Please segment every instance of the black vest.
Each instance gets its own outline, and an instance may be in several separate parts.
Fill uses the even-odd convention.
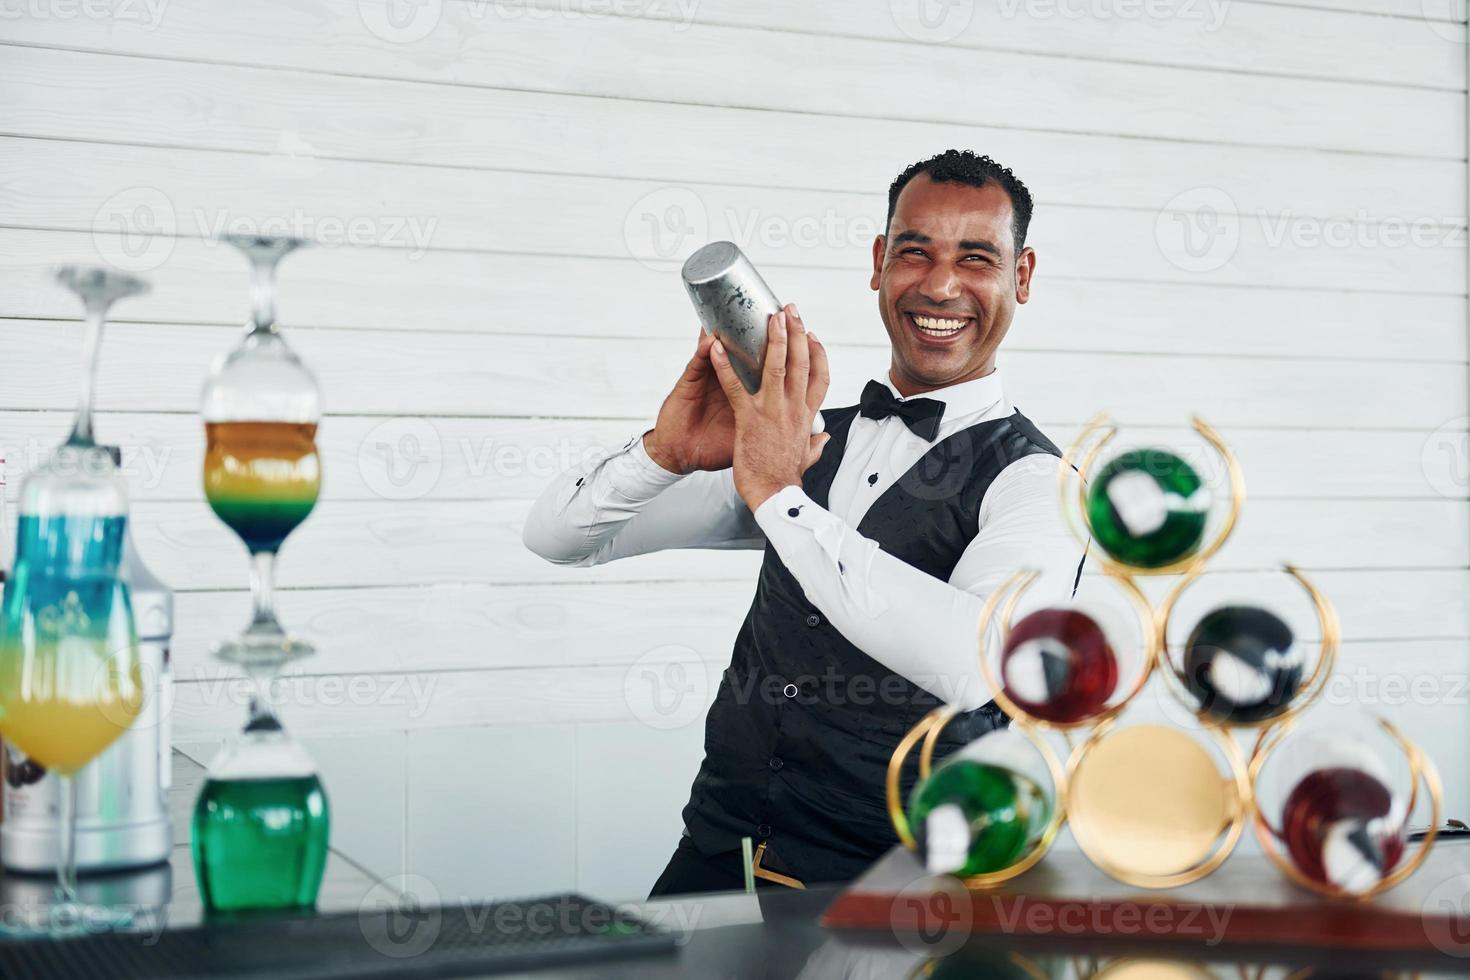
[[[768,543],[754,599],[736,639],[732,658],[706,719],[705,757],[682,815],[695,846],[706,856],[737,850],[744,835],[769,844],[764,864],[808,883],[849,880],[898,843],[885,809],[884,782],[891,753],[905,732],[941,702],[938,698],[870,658],[827,622]],[[1007,418],[978,423],[937,442],[867,510],[856,530],[901,560],[945,582],[976,533],[982,500],[993,479],[1011,462],[1036,453],[1062,454],[1019,410]],[[819,460],[803,475],[803,489],[818,505],[827,506],[829,488],[843,454],[856,406],[823,412],[830,438]],[[952,721],[935,749],[937,759],[1008,721],[993,702]],[[917,776],[911,760],[902,785],[905,802]]]

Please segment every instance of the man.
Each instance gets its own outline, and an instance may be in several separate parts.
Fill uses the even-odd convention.
[[[742,836],[756,840],[762,881],[815,883],[851,879],[896,843],[883,799],[886,764],[903,733],[941,702],[966,708],[940,739],[941,755],[1006,722],[985,686],[977,658],[977,625],[984,597],[1020,567],[1043,572],[1026,605],[1063,601],[1075,590],[1083,550],[1061,522],[1056,490],[1060,452],[1005,398],[994,362],[1018,305],[1027,301],[1037,256],[1024,242],[1033,202],[1011,170],[967,151],[951,150],[908,168],[891,184],[886,232],[874,241],[872,285],[893,351],[886,381],[870,380],[858,406],[825,410],[826,432],[809,435],[829,383],[827,352],[792,304],[770,319],[764,382],[755,396],[744,391],[719,343],[705,335],[650,429],[590,470],[565,473],[536,502],[525,529],[526,546],[553,562],[585,566],[666,548],[765,548],[755,596],[706,722],[705,757],[683,814],[686,830],[653,895],[740,888],[743,881]]]

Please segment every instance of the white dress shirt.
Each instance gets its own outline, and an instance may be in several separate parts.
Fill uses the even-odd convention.
[[[873,659],[945,701],[973,710],[992,698],[977,664],[977,627],[985,597],[1018,568],[1042,573],[1018,606],[1018,616],[1031,609],[1069,602],[1084,549],[1067,529],[1060,512],[1057,483],[1059,458],[1039,453],[1011,462],[997,475],[982,499],[977,532],[945,582],[892,556],[856,530],[869,506],[938,442],[972,424],[1007,417],[1015,410],[1003,393],[998,370],[986,376],[913,396],[945,401],[946,409],[934,444],[916,436],[898,416],[875,421],[856,414],[850,424],[844,453],[831,483],[827,508],[817,506],[799,485],[786,486],[751,512],[735,489],[732,469],[676,475],[655,464],[644,449],[641,432],[605,458],[559,475],[533,505],[522,536],[527,547],[550,562],[588,567],[629,556],[671,548],[760,549],[769,541],[810,600],[847,639]]]

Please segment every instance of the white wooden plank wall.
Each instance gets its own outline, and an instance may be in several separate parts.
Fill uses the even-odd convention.
[[[1162,439],[1198,411],[1238,446],[1252,495],[1238,538],[1219,559],[1223,580],[1246,588],[1282,558],[1300,562],[1338,602],[1347,638],[1342,691],[1323,717],[1382,711],[1428,745],[1450,781],[1451,813],[1467,816],[1470,730],[1470,453],[1467,449],[1465,25],[1436,0],[993,0],[789,3],[772,0],[434,0],[256,0],[34,0],[0,22],[0,431],[13,496],[22,475],[62,433],[74,395],[78,311],[46,271],[60,261],[109,261],[149,276],[155,292],[121,306],[103,352],[100,429],[125,449],[139,539],[151,563],[180,590],[178,741],[203,756],[241,721],[241,692],[210,665],[206,647],[245,618],[245,554],[201,502],[196,398],[210,360],[232,344],[247,305],[244,263],[209,237],[225,229],[293,228],[325,243],[284,265],[279,308],[291,339],[324,382],[326,483],[320,508],[282,554],[283,617],[322,648],[287,689],[286,718],[323,763],[342,845],[383,872],[427,875],[444,896],[580,887],[610,897],[642,896],[675,842],[688,782],[699,761],[702,712],[749,599],[757,555],[686,552],[590,570],[554,569],[520,548],[521,519],[550,473],[642,429],[695,339],[676,264],[704,239],[735,237],[834,349],[834,404],[850,403],[887,348],[866,286],[869,243],[883,216],[886,184],[904,164],[954,144],[1009,162],[1037,195],[1038,279],[1002,357],[1012,397],[1060,441],[1100,408]],[[654,703],[670,682],[687,697]]]

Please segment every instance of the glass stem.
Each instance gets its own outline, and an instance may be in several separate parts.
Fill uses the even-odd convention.
[[[275,323],[275,303],[276,299],[275,280],[275,270],[278,255],[263,256],[251,255],[252,274],[251,287],[252,317],[254,329],[259,331],[276,332]]]
[[[273,664],[256,664],[246,669],[255,687],[249,706],[248,730],[259,727],[261,721],[268,719],[274,720],[277,716],[274,707],[272,686],[277,666]]]
[[[250,578],[254,609],[253,617],[251,626],[252,630],[264,627],[280,630],[274,609],[274,584],[276,553],[272,551],[252,552],[251,559],[251,574]]]
[[[57,870],[59,899],[65,902],[77,902],[76,883],[77,879],[75,846],[76,830],[75,787],[73,775],[58,773],[59,807],[59,852]]]
[[[83,368],[78,406],[73,429],[67,443],[73,445],[90,446],[94,444],[93,429],[93,409],[101,336],[108,305],[93,298],[86,301],[82,364]]]

